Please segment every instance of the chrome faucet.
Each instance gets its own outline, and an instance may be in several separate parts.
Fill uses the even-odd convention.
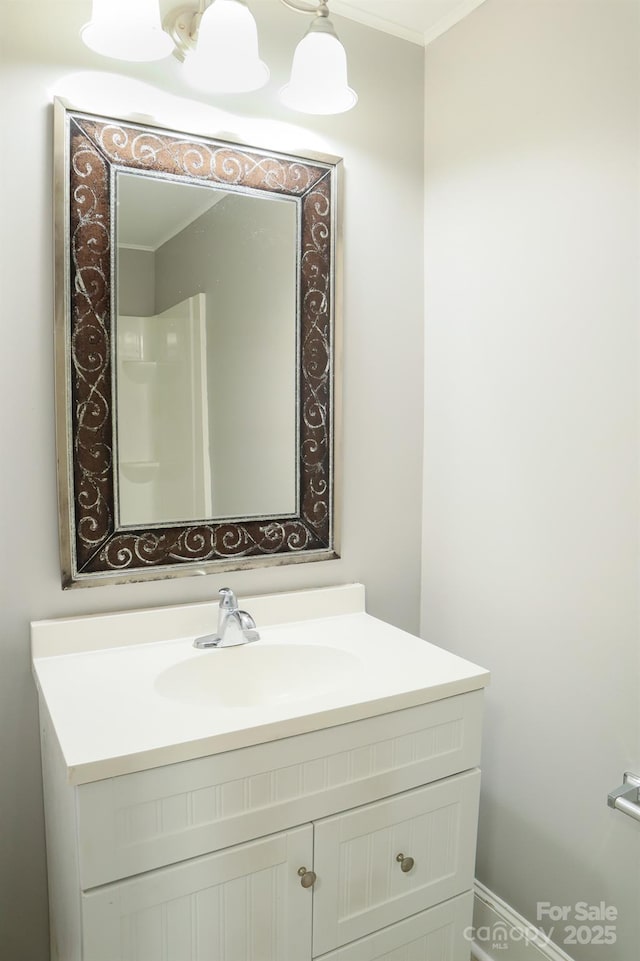
[[[218,591],[220,596],[217,633],[199,637],[194,640],[193,646],[199,649],[226,647],[241,645],[260,639],[253,617],[245,611],[239,610],[237,600],[233,591],[228,588],[223,588]]]

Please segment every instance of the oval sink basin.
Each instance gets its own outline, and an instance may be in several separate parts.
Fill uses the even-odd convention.
[[[346,685],[361,665],[359,658],[345,651],[327,646],[268,645],[259,642],[223,649],[205,651],[165,669],[156,679],[155,688],[161,695],[181,702],[230,708],[247,707],[301,700],[338,689]]]

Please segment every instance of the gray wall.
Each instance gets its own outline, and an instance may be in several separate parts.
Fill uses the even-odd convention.
[[[178,62],[149,65],[121,65],[93,55],[78,41],[78,29],[90,17],[88,2],[45,2],[36,6],[3,2],[0,59],[0,128],[2,132],[0,203],[2,344],[0,377],[3,463],[0,471],[3,557],[0,614],[0,956],[16,961],[45,961],[48,952],[44,845],[36,699],[30,673],[28,623],[32,619],[211,599],[226,580],[243,595],[361,580],[367,585],[370,611],[409,630],[418,628],[419,598],[422,398],[422,235],[423,51],[418,47],[349,22],[338,24],[349,53],[352,83],[361,96],[357,110],[337,118],[300,119],[276,104],[274,93],[285,81],[291,52],[307,25],[279,4],[258,4],[264,58],[272,64],[272,82],[265,92],[200,105],[203,132],[225,132],[266,146],[323,150],[345,157],[344,250],[344,517],[341,560],[242,573],[64,592],[60,589],[58,549],[53,406],[52,163],[51,91],[64,80],[68,90],[77,71],[113,71],[165,91],[157,109],[164,122],[177,123],[189,115],[188,91],[179,78]],[[94,108],[108,109],[114,78],[105,78],[92,96]],[[152,114],[145,87],[137,98],[128,97],[129,108]],[[87,99],[90,78],[84,77],[78,87]]]
[[[627,961],[638,956],[640,825],[606,807],[606,793],[621,782],[623,771],[640,767],[638,608],[638,345],[640,24],[638,3],[621,0],[489,0],[426,50],[426,409],[423,583],[423,635],[490,668],[477,874],[480,880],[537,925],[537,901],[607,903],[619,909],[616,945],[564,947],[573,958]],[[554,937],[562,944],[565,932],[557,923]]]
[[[155,281],[156,275],[154,254],[150,251],[127,248],[120,248],[118,254],[118,313],[127,316],[149,316],[153,314],[155,309]]]

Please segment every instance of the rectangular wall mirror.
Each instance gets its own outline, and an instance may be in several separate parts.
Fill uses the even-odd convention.
[[[55,106],[56,397],[62,581],[65,588],[336,558],[336,461],[338,421],[339,251],[338,196],[341,161],[334,157],[289,155],[79,111],[58,100]]]

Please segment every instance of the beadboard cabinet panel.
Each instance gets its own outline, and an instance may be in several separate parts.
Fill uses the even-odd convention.
[[[311,955],[310,935],[313,891],[302,887],[296,868],[312,864],[313,831],[310,824],[300,828],[169,867],[92,891],[83,896],[83,956],[91,961],[213,961],[298,961]]]
[[[327,818],[315,824],[315,868],[318,878],[314,899],[313,955],[320,955],[338,946],[362,937],[373,930],[389,925],[470,888],[473,882],[480,778],[480,771],[474,770],[406,793]],[[413,865],[406,873],[398,860],[400,855],[413,859]]]
[[[400,711],[252,747],[80,785],[77,789],[80,876],[84,890],[299,824],[379,798],[389,796],[476,766],[479,762],[483,695],[480,690]]]

